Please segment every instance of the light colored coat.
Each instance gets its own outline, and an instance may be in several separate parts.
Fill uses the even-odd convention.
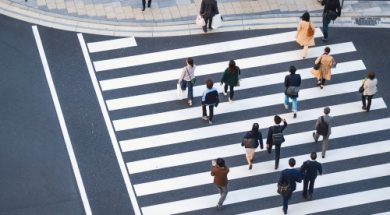
[[[307,32],[309,28],[312,28],[314,32],[315,30],[313,24],[310,22],[308,22],[301,20],[298,25],[297,27],[297,31],[295,36],[296,40],[297,43],[302,46],[314,46],[315,44],[314,39],[314,35],[310,37],[307,36]]]
[[[316,64],[320,63],[321,65],[319,70],[316,70],[312,69],[311,73],[318,79],[324,78],[326,80],[330,80],[331,78],[331,69],[334,60],[333,57],[327,54],[323,54],[316,59],[315,64]]]
[[[196,66],[192,67],[188,65],[182,69],[182,72],[180,76],[178,81],[179,83],[183,80],[187,81],[191,81],[195,76],[195,74],[194,74]]]
[[[364,82],[363,89],[364,87],[363,95],[373,95],[377,93],[377,80],[376,78],[372,80],[368,79],[367,78]]]

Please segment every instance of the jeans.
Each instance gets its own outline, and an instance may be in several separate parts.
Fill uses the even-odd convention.
[[[306,199],[309,193],[309,196],[312,195],[314,188],[314,183],[316,178],[304,178],[303,191],[302,195],[303,195]]]
[[[229,86],[230,90],[229,97],[232,101],[234,93],[234,85],[230,85],[225,84],[224,87],[224,92],[227,93],[228,87]]]
[[[363,107],[365,107],[368,112],[370,110],[371,102],[372,99],[374,95],[362,95],[362,101]],[[366,99],[367,101],[367,106],[366,103]]]
[[[331,21],[330,19],[329,21],[328,17],[327,19],[325,14],[324,12],[322,20],[323,24],[323,34],[325,39],[329,38],[328,37],[328,29],[329,29],[328,27]]]
[[[225,200],[228,193],[227,186],[217,186],[218,191],[220,195],[220,200],[219,198],[218,205],[221,206],[222,206],[224,201]]]
[[[188,85],[188,100],[193,100],[193,85],[191,81],[188,81],[182,80],[181,85],[181,89],[184,90],[187,88]]]
[[[208,116],[209,121],[212,121],[214,112],[213,109],[214,109],[214,105],[208,105],[209,107],[209,118]],[[202,104],[202,116],[207,116],[207,113],[206,108],[207,104]]]
[[[293,112],[297,112],[298,103],[297,98],[296,96],[295,98],[291,98],[292,102],[292,110]],[[284,104],[288,106],[290,97],[286,95],[285,96]]]
[[[290,194],[291,195],[285,196],[283,196],[283,210],[285,214],[287,214],[288,206],[288,202],[292,195],[292,191]]]

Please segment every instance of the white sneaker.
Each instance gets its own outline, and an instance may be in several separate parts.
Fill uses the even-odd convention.
[[[229,103],[232,103],[234,101],[232,99],[228,98]]]
[[[223,91],[223,93],[226,97],[227,96],[227,92]]]
[[[213,123],[213,122],[209,120],[209,124],[212,125]]]
[[[284,104],[285,109],[288,110],[289,106],[288,108],[288,105]]]
[[[192,100],[188,100],[188,105],[191,106],[192,106]]]
[[[202,119],[206,121],[207,119],[208,121],[208,117],[207,116],[203,116]]]

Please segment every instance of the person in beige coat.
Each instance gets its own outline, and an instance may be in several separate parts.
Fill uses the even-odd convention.
[[[315,60],[315,64],[320,64],[320,68],[317,70],[313,69],[311,72],[317,79],[317,86],[320,86],[321,89],[323,89],[325,82],[325,80],[330,80],[331,78],[331,69],[333,66],[334,68],[336,64],[332,56],[329,55],[330,51],[330,49],[331,48],[327,47],[324,49],[324,53]]]
[[[307,11],[301,16],[301,20],[299,23],[297,27],[297,31],[295,36],[297,43],[301,46],[303,46],[302,58],[306,58],[308,52],[308,48],[309,46],[313,46],[315,45],[314,38],[314,27],[310,20],[310,15]]]

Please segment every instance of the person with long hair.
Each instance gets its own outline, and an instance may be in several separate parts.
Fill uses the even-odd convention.
[[[224,73],[221,79],[221,85],[225,84],[223,93],[226,97],[228,89],[229,86],[230,91],[228,100],[231,102],[233,101],[234,91],[234,87],[239,85],[239,81],[240,69],[236,64],[234,60],[230,60],[229,63],[229,65],[224,72]]]
[[[245,147],[246,153],[246,159],[248,163],[250,171],[252,168],[253,162],[256,149],[260,144],[260,148],[263,149],[263,140],[261,132],[259,129],[259,125],[258,123],[254,123],[252,127],[252,130],[247,132],[244,137],[243,141],[241,145]]]
[[[193,86],[195,84],[191,81],[195,78],[195,69],[196,67],[192,58],[187,58],[186,60],[186,64],[187,64],[183,69],[179,79],[178,82],[180,84],[181,88],[184,91],[188,86],[188,97],[187,95],[188,101],[188,105],[191,106],[192,106],[193,94]]]
[[[310,20],[310,15],[307,11],[301,16],[301,20],[298,25],[296,35],[295,34],[296,42],[301,46],[303,46],[302,57],[302,58],[306,58],[307,57],[308,49],[309,46],[314,46],[315,44],[314,39],[314,35],[315,29],[313,24]]]

